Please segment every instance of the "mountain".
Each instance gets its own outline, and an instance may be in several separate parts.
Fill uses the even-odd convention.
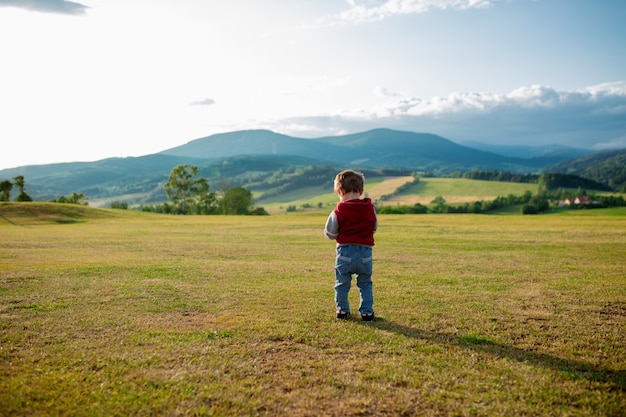
[[[589,154],[594,152],[586,149],[574,148],[555,144],[539,146],[511,145],[498,145],[482,143],[482,142],[469,141],[461,143],[465,146],[505,156],[526,159],[534,159],[544,161],[545,164],[553,164],[564,160],[577,158]]]
[[[387,129],[376,129],[354,134],[312,139],[305,139],[292,137],[265,130],[248,130],[214,135],[194,140],[184,145],[163,151],[159,154],[212,159],[241,155],[293,155],[316,159],[327,162],[381,168],[385,167],[406,168],[418,171],[450,172],[474,169],[503,170],[518,172],[536,171],[546,164],[530,159],[512,158],[459,145],[445,138],[432,134],[410,132]]]
[[[620,150],[613,150],[596,153],[564,161],[545,167],[544,172],[555,172],[575,175],[608,185],[612,189],[626,192],[626,149]]]
[[[163,185],[173,168],[180,164],[192,164],[200,167],[200,175],[208,179],[214,189],[223,181],[228,181],[230,185],[254,186],[258,190],[272,188],[293,173],[305,167],[321,167],[304,172],[318,179],[345,167],[361,169],[394,170],[405,173],[418,172],[445,174],[474,170],[503,171],[518,173],[539,173],[547,166],[543,158],[522,158],[501,155],[457,144],[438,135],[383,129],[376,129],[355,134],[311,139],[296,138],[266,130],[248,130],[219,134],[197,139],[183,145],[142,157],[110,158],[93,162],[81,162],[19,167],[0,171],[0,180],[10,179],[22,174],[26,181],[26,192],[37,200],[49,200],[81,192],[91,200],[112,201],[119,198],[134,203],[149,203],[166,201]]]
[[[293,155],[324,160],[329,155],[340,152],[340,148],[313,140],[292,137],[267,130],[246,130],[219,134],[197,139],[180,146],[165,150],[158,154],[163,155],[202,158],[208,160],[243,155]]]

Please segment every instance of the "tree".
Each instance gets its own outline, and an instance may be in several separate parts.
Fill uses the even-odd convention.
[[[543,193],[547,192],[550,188],[550,183],[548,178],[546,174],[544,174],[539,176],[538,181],[538,191],[539,193]]]
[[[32,199],[25,191],[25,181],[24,176],[21,175],[19,176],[14,177],[15,184],[19,189],[19,193],[15,200],[18,201],[23,202],[28,201],[32,201]]]
[[[209,185],[207,180],[206,184],[206,188],[202,188],[194,201],[195,209],[195,214],[213,214],[215,211],[216,201],[216,197],[215,193],[209,193]]]
[[[79,193],[73,192],[71,196],[70,197],[66,197],[63,195],[57,199],[51,201],[58,203],[71,204],[88,205],[88,199],[83,193]]]
[[[169,179],[165,185],[165,190],[168,196],[169,200],[173,202],[175,206],[180,206],[180,213],[185,214],[189,212],[202,196],[207,196],[209,193],[209,183],[207,179],[203,178],[194,178],[198,173],[198,167],[193,165],[179,165],[172,169]]]
[[[0,201],[9,201],[10,199],[10,193],[12,189],[13,185],[9,180],[5,180],[1,182],[0,183]]]
[[[430,202],[435,205],[432,210],[435,213],[445,213],[447,208],[446,202],[445,198],[441,196],[438,196]]]
[[[253,196],[251,191],[240,186],[227,190],[219,203],[220,213],[225,214],[249,214],[253,201]]]
[[[538,207],[532,204],[524,204],[522,207],[522,214],[538,214],[539,212]]]

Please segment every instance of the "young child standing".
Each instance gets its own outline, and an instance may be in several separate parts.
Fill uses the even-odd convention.
[[[361,198],[364,188],[364,174],[350,170],[345,170],[336,175],[334,182],[334,190],[340,201],[328,217],[325,228],[326,238],[337,241],[335,270],[336,280],[335,288],[336,319],[347,319],[350,315],[350,307],[348,297],[353,274],[356,274],[356,284],[360,294],[360,302],[359,311],[363,321],[374,321],[372,281],[372,249],[374,245],[374,235],[378,225],[376,213],[370,198]]]

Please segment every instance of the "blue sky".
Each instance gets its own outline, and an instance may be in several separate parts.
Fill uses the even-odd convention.
[[[235,130],[261,128],[304,138],[337,135],[382,127],[438,134],[459,143],[477,141],[493,144],[561,145],[599,150],[626,147],[626,29],[626,1],[616,0],[81,0],[0,0],[0,136],[6,149],[0,155],[0,169],[24,165],[144,155],[170,148],[200,137]]]

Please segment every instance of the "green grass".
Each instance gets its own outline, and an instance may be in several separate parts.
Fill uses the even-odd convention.
[[[282,193],[278,196],[265,199],[261,196],[257,201],[257,205],[263,207],[271,214],[285,213],[288,206],[294,205],[299,209],[305,205],[314,209],[306,211],[328,211],[328,207],[333,207],[338,203],[338,198],[332,188],[325,188],[317,187],[303,187],[297,190]],[[373,199],[378,197],[386,192],[392,193],[397,187],[403,183],[398,184],[398,179],[392,177],[387,179],[380,177],[378,178],[368,178],[365,189],[365,193],[369,196],[372,190],[374,191]],[[404,179],[408,181],[407,177],[399,177]],[[318,209],[320,202],[322,207]]]
[[[333,288],[334,244],[322,236],[325,213],[262,217],[172,216],[32,203],[0,205],[0,415],[196,415],[230,415],[349,416],[353,415],[536,416],[622,416],[626,411],[626,264],[624,260],[626,222],[625,209],[576,211],[534,216],[436,215],[420,216],[379,216],[374,273],[377,320],[368,324],[356,319],[338,322],[334,317]],[[359,295],[353,287],[351,301],[356,310]]]
[[[526,191],[537,192],[537,184],[528,184],[490,181],[472,180],[460,178],[420,178],[420,183],[408,188],[403,192],[384,201],[379,200],[381,196],[392,194],[399,187],[413,179],[411,177],[366,178],[365,194],[380,205],[414,204],[419,203],[428,205],[436,196],[443,196],[448,203],[461,203],[485,200],[492,200],[498,196],[517,195],[523,195]],[[321,202],[324,210],[312,210],[316,211],[325,211],[337,203],[337,198],[332,189],[325,189],[318,187],[305,187],[298,190],[281,194],[276,197],[258,198],[257,205],[262,206],[272,214],[284,213],[289,205],[294,205],[300,209],[304,204],[316,208]]]
[[[537,191],[537,184],[531,184],[504,182],[462,179],[464,178],[420,178],[420,182],[399,195],[383,203],[387,205],[396,204],[412,204],[419,203],[423,204],[430,203],[435,197],[440,196],[444,197],[449,203],[470,202],[484,200],[492,200],[496,197],[501,196],[506,196],[510,194],[517,195],[522,195],[527,191],[531,191],[534,195]]]

